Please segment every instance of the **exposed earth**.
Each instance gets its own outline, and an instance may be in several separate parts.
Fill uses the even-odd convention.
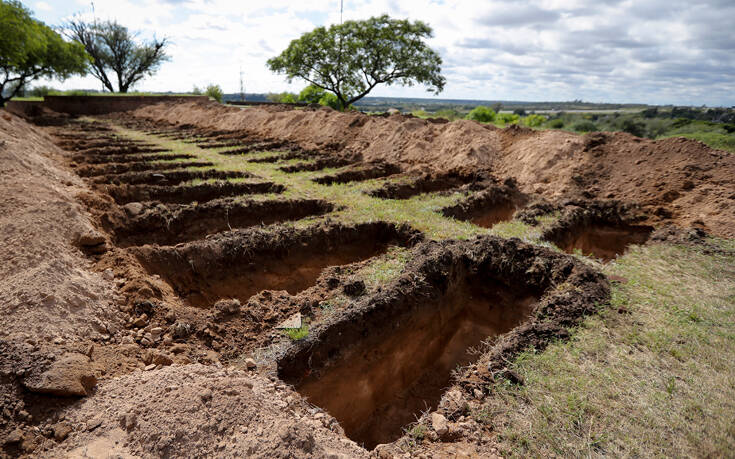
[[[623,134],[576,134],[518,128],[499,129],[468,121],[442,123],[398,115],[382,117],[311,107],[295,111],[277,107],[240,109],[199,103],[163,104],[92,118],[45,112],[27,120],[0,110],[0,386],[0,444],[2,457],[495,457],[501,455],[484,405],[498,380],[522,386],[524,382],[508,363],[525,351],[567,339],[577,325],[611,300],[611,280],[600,268],[639,244],[705,244],[704,235],[735,238],[735,156],[688,139],[646,140]]]

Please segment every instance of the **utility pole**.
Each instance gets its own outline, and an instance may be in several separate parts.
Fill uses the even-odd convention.
[[[240,101],[244,102],[245,100],[245,93],[243,75],[242,68],[240,65]]]

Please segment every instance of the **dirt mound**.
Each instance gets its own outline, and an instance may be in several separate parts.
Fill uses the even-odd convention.
[[[49,139],[15,116],[0,112],[0,252],[4,261],[0,264],[0,338],[14,336],[19,333],[37,340],[67,340],[81,335],[100,336],[93,318],[98,317],[107,322],[114,321],[116,310],[113,305],[113,284],[84,268],[89,264],[77,245],[82,239],[91,240],[100,235],[94,230],[87,212],[75,199],[75,195],[86,189],[82,181],[74,175],[58,167],[54,159],[63,154]]]
[[[733,236],[735,232],[732,216],[735,212],[735,155],[712,149],[697,141],[680,138],[655,141],[637,138],[623,133],[608,134],[596,133],[582,136],[562,131],[537,131],[516,127],[501,129],[465,120],[441,124],[406,116],[373,117],[357,113],[339,113],[329,109],[284,110],[280,108],[254,108],[243,110],[210,103],[187,103],[150,105],[132,113],[136,116],[162,122],[220,130],[243,131],[253,136],[288,141],[305,149],[317,149],[359,154],[367,161],[379,160],[400,165],[403,170],[438,171],[487,169],[500,178],[515,178],[523,192],[536,192],[550,199],[573,198],[607,198],[639,203],[658,221],[674,222],[685,227],[698,226],[716,235]]]
[[[247,371],[194,364],[185,366],[169,366],[156,371],[136,372],[100,385],[96,395],[69,412],[65,421],[75,432],[54,450],[47,453],[45,457],[205,457],[214,455],[220,457],[266,457],[270,458],[317,457],[367,457],[367,452],[340,435],[341,429],[331,416],[313,408],[285,385]]]

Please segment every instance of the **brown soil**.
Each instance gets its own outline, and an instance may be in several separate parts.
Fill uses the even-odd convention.
[[[271,182],[255,182],[249,183],[220,181],[222,182],[212,182],[195,185],[161,186],[155,185],[101,185],[99,186],[119,204],[144,201],[158,201],[166,203],[179,203],[204,202],[223,197],[250,194],[281,193],[285,190],[284,186],[275,184]]]
[[[94,177],[102,175],[114,175],[132,172],[151,171],[158,171],[178,169],[193,167],[203,167],[212,166],[213,163],[205,161],[171,162],[161,162],[142,161],[138,162],[114,163],[109,163],[102,165],[95,165],[78,167],[75,172],[82,177]]]
[[[175,185],[198,179],[204,180],[215,179],[246,178],[254,177],[253,175],[245,172],[239,171],[199,170],[174,170],[176,171],[152,172],[133,172],[118,174],[106,175],[94,178],[92,182],[100,184],[110,183],[118,185],[125,184],[131,185],[142,184],[149,184],[154,185],[158,184]]]
[[[77,163],[95,164],[114,163],[140,162],[149,161],[174,160],[177,159],[191,159],[196,157],[194,155],[186,154],[161,154],[139,155],[135,154],[111,155],[105,154],[103,155],[76,155],[71,158],[71,160]]]
[[[395,440],[403,435],[403,427],[420,417],[423,410],[436,410],[444,392],[452,383],[451,371],[458,365],[466,365],[476,360],[481,353],[471,353],[472,348],[480,349],[484,339],[513,329],[506,342],[497,345],[490,362],[485,361],[485,374],[496,365],[502,365],[528,341],[542,348],[555,336],[563,336],[566,328],[591,310],[590,299],[603,300],[609,293],[603,277],[581,263],[538,247],[486,236],[467,242],[427,243],[416,248],[416,256],[399,279],[374,297],[366,298],[354,307],[315,330],[307,339],[292,346],[279,361],[279,376],[294,385],[299,392],[337,418],[349,437],[368,448]],[[580,289],[571,295],[553,291],[553,286],[566,282]],[[477,367],[471,367],[458,379],[473,378]]]
[[[190,305],[202,308],[208,308],[221,298],[237,298],[243,302],[261,290],[285,290],[294,295],[314,284],[324,268],[348,264],[363,260],[384,252],[390,244],[408,244],[421,236],[414,231],[382,223],[370,223],[351,227],[339,225],[309,228],[300,231],[283,228],[253,229],[220,234],[212,238],[174,247],[140,247],[135,249],[136,255],[151,274],[158,274],[170,284],[176,293]]]
[[[563,208],[561,218],[553,225],[545,230],[541,238],[552,242],[567,253],[574,253],[578,251],[585,255],[591,254],[595,257],[607,261],[611,260],[624,253],[629,245],[645,243],[653,230],[651,226],[634,224],[645,219],[637,208],[614,201],[592,201],[590,202],[570,202]]]
[[[128,213],[106,214],[104,223],[116,237],[118,245],[123,246],[151,244],[171,245],[203,238],[207,235],[249,226],[269,224],[329,213],[332,209],[332,205],[322,200],[272,200],[266,201],[240,200],[234,201],[231,197],[206,202],[202,204],[184,205],[151,203],[138,211],[134,217]]]
[[[408,199],[414,196],[425,193],[432,193],[444,191],[454,191],[466,186],[472,189],[478,189],[483,187],[482,182],[489,180],[486,174],[480,174],[476,173],[470,174],[460,171],[438,174],[429,173],[410,176],[410,182],[386,182],[379,188],[373,190],[368,193],[370,196],[388,199]]]
[[[370,163],[358,165],[333,175],[329,175],[316,178],[312,180],[317,183],[326,185],[359,181],[363,181],[378,178],[386,177],[400,172],[400,168],[393,164],[380,162],[376,163]]]
[[[309,171],[316,171],[328,168],[334,168],[346,166],[355,163],[356,159],[344,158],[334,158],[327,157],[323,158],[319,158],[314,161],[295,164],[281,167],[280,170],[290,173]]]
[[[712,149],[697,141],[679,138],[656,141],[638,138],[623,133],[578,135],[562,131],[537,131],[516,127],[500,129],[470,121],[462,121],[440,124],[403,116],[373,117],[357,113],[340,113],[327,109],[286,110],[270,107],[235,109],[215,104],[191,103],[187,104],[147,106],[136,111],[134,115],[159,122],[186,124],[203,129],[223,129],[290,142],[306,150],[325,150],[359,154],[367,161],[381,160],[400,165],[402,169],[444,172],[455,170],[490,170],[496,177],[515,178],[522,193],[539,193],[551,201],[568,198],[604,198],[639,203],[650,216],[649,224],[674,223],[684,227],[698,225],[710,233],[728,237],[735,236],[735,225],[731,216],[735,214],[735,155]]]
[[[528,200],[517,188],[514,180],[507,180],[503,185],[492,184],[481,190],[470,194],[468,198],[456,205],[442,209],[443,216],[470,221],[477,225],[489,228],[498,223],[512,219],[515,211]]]

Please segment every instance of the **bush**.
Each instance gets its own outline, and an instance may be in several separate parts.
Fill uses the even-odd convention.
[[[325,90],[314,85],[310,85],[306,87],[299,93],[298,98],[299,101],[309,103],[320,103],[320,101],[327,93]]]
[[[496,120],[500,121],[506,124],[515,124],[519,122],[520,118],[520,116],[516,114],[510,113],[500,113],[496,116]]]
[[[477,106],[468,113],[466,119],[480,122],[484,123],[488,123],[494,121],[497,113],[490,108],[485,106]]]
[[[555,119],[550,121],[547,125],[549,128],[556,129],[561,129],[563,128],[565,124],[563,120],[561,119]]]
[[[621,124],[621,130],[625,132],[633,135],[639,137],[645,136],[645,132],[646,126],[644,123],[629,118],[623,120]]]
[[[206,89],[204,95],[205,95],[217,101],[218,102],[222,103],[223,97],[223,91],[219,85],[210,84]]]
[[[281,93],[271,93],[267,95],[267,99],[272,102],[281,103],[297,103],[297,94],[286,92]]]
[[[572,129],[578,132],[590,132],[597,131],[598,129],[596,125],[590,121],[582,121],[577,123],[572,126]]]
[[[523,124],[529,127],[539,127],[547,120],[544,116],[536,114],[531,114],[522,119]]]

